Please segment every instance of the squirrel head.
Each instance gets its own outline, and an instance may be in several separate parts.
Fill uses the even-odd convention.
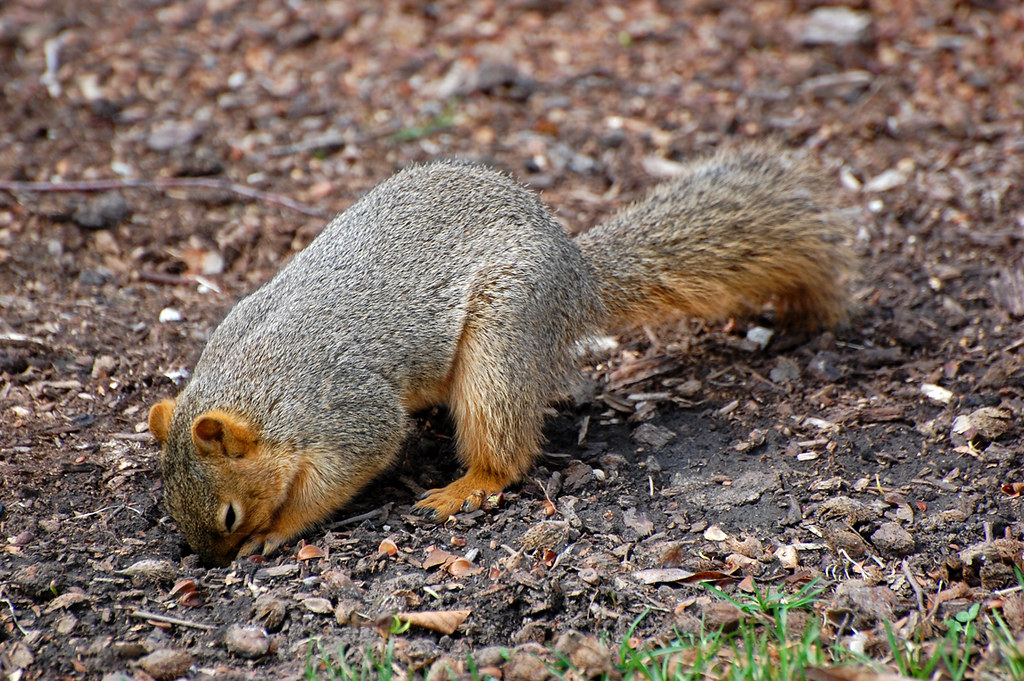
[[[281,516],[287,516],[285,506],[298,469],[296,458],[278,449],[272,451],[245,419],[235,414],[217,409],[206,411],[188,422],[186,414],[176,414],[176,402],[166,399],[150,408],[149,429],[162,446],[162,464],[165,486],[165,503],[192,548],[205,562],[225,567],[238,555],[247,555],[261,548],[266,555],[296,534],[288,521],[282,533]]]

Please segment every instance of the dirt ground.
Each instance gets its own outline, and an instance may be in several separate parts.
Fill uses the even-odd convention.
[[[889,620],[901,636],[941,632],[943,618],[974,603],[1000,609],[1020,637],[1024,611],[1011,566],[1022,564],[1024,461],[1024,76],[1024,10],[1018,2],[941,0],[852,2],[846,11],[807,0],[754,2],[418,2],[18,0],[0,4],[0,198],[0,663],[10,679],[293,678],[303,673],[311,644],[359,656],[397,612],[470,611],[450,635],[416,625],[394,638],[396,665],[423,672],[440,663],[501,666],[492,646],[551,645],[570,631],[618,642],[645,611],[632,643],[649,646],[716,614],[706,593],[688,575],[790,589],[820,577],[825,635],[872,651]],[[770,138],[812,155],[830,180],[862,260],[849,325],[835,332],[803,337],[775,332],[765,348],[756,339],[772,317],[715,324],[686,321],[610,337],[586,359],[582,379],[548,423],[547,458],[499,503],[439,526],[409,512],[419,492],[457,476],[445,414],[425,413],[400,465],[322,529],[264,561],[242,560],[223,570],[201,567],[162,505],[159,453],[145,426],[148,405],[178,392],[212,328],[236,299],[266,280],[334,214],[398,168],[442,155],[494,163],[537,190],[572,232],[596,224],[690,156],[736,140]],[[58,191],[87,180],[89,191]],[[49,182],[35,190],[9,182]]]

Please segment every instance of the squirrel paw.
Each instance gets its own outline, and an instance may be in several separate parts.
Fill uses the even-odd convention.
[[[438,521],[444,521],[451,515],[460,511],[470,511],[478,509],[488,495],[501,491],[506,483],[495,477],[470,471],[465,476],[442,488],[428,490],[415,506],[415,510],[432,517]]]

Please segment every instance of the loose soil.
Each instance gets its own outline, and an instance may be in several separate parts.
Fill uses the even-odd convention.
[[[821,579],[825,636],[884,638],[883,620],[907,636],[977,602],[1002,611],[1019,637],[1024,616],[1011,567],[1022,563],[1024,350],[1024,11],[1014,2],[855,2],[823,31],[817,2],[633,2],[369,2],[28,0],[0,5],[0,181],[52,182],[45,192],[12,185],[0,197],[0,664],[9,678],[295,678],[305,670],[311,644],[358,658],[402,612],[470,610],[450,635],[415,626],[392,639],[401,669],[463,664],[471,651],[482,666],[503,664],[491,646],[551,645],[570,630],[619,642],[640,616],[633,643],[650,646],[710,614],[708,593],[686,576],[785,589]],[[422,414],[401,463],[323,527],[264,561],[240,560],[224,570],[201,567],[162,505],[158,450],[145,426],[148,405],[178,392],[210,331],[234,301],[266,280],[334,214],[401,166],[443,155],[496,164],[539,191],[571,232],[586,229],[636,197],[680,160],[741,139],[770,138],[813,156],[834,186],[862,261],[848,326],[816,336],[774,333],[765,347],[757,339],[772,317],[708,324],[689,320],[603,338],[583,360],[582,379],[553,409],[545,457],[524,482],[484,508],[439,526],[410,512],[419,493],[458,475],[444,411]],[[106,190],[67,192],[64,182],[113,180]]]

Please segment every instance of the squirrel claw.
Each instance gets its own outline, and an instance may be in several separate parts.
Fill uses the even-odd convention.
[[[479,476],[467,475],[442,488],[428,490],[414,507],[416,511],[432,517],[438,522],[442,522],[455,513],[471,511],[478,509],[489,494],[499,491],[505,486],[496,481],[483,479]]]

